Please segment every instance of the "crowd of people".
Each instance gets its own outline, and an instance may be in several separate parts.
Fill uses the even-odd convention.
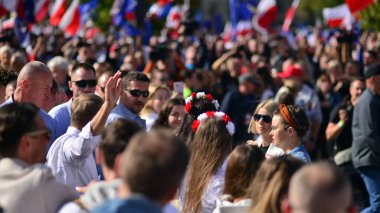
[[[170,33],[151,37],[148,44],[143,44],[140,37],[130,37],[108,32],[104,39],[82,37],[66,38],[62,31],[54,29],[52,33],[34,36],[25,48],[9,30],[0,32],[0,200],[0,209],[5,212],[198,212],[206,213],[243,212],[373,212],[380,213],[380,51],[380,34],[368,31],[357,34],[352,31],[335,31],[314,28],[309,34],[297,31],[293,40],[283,34],[275,33],[267,37],[255,32],[238,36],[235,42],[227,41],[220,35],[201,28],[186,29],[185,25],[174,40]]]

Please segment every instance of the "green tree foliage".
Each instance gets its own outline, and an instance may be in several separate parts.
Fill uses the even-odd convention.
[[[371,30],[380,31],[380,24],[379,26],[380,20],[380,4],[377,2],[374,3],[359,13],[359,18],[360,24],[363,30]]]

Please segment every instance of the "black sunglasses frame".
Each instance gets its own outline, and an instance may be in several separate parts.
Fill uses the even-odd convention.
[[[97,84],[97,80],[95,79],[91,80],[83,80],[73,81],[71,82],[75,83],[76,86],[80,88],[85,88],[86,86],[91,87],[95,87]]]
[[[257,122],[260,121],[261,117],[265,123],[269,123],[272,122],[272,117],[268,115],[254,114],[254,116],[253,116],[255,121]]]
[[[147,98],[149,96],[150,92],[148,91],[143,91],[136,89],[132,89],[134,90],[126,90],[132,95],[130,96],[137,97],[144,96],[142,97]]]

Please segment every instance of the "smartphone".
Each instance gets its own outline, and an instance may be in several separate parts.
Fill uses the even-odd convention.
[[[173,88],[174,92],[176,92],[182,95],[183,95],[184,86],[184,82],[180,81],[181,82],[174,82],[173,84]]]

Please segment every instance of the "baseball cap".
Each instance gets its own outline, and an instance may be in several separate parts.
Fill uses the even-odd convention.
[[[380,75],[380,64],[371,64],[373,65],[369,65],[367,71],[365,73],[365,78],[369,78],[376,75]]]
[[[302,69],[300,67],[292,65],[288,66],[287,66],[285,70],[277,75],[279,76],[277,77],[282,78],[297,77],[301,77],[303,76]]]

